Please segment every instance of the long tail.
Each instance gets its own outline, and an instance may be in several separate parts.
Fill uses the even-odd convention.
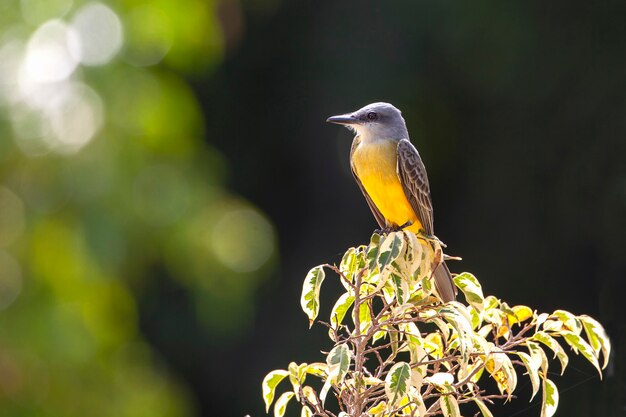
[[[440,297],[444,302],[452,301],[456,299],[457,289],[455,285],[451,274],[445,262],[442,262],[434,271],[434,281],[436,290]]]

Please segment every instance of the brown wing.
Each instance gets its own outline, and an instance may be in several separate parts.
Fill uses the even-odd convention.
[[[375,218],[381,229],[387,227],[386,222],[383,216],[377,208],[371,199],[361,182],[355,171],[352,157],[355,150],[361,141],[360,136],[356,136],[353,141],[351,149],[350,158],[351,171],[370,208]]]
[[[423,226],[425,234],[434,235],[433,220],[433,211],[428,180],[426,170],[417,150],[407,139],[402,139],[398,144],[397,152],[398,154],[397,171],[405,193],[412,207]]]

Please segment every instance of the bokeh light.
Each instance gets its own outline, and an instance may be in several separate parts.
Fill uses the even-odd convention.
[[[69,44],[72,56],[84,65],[103,65],[109,62],[117,53],[121,48],[123,41],[123,30],[119,17],[108,7],[101,3],[90,3],[78,10],[72,20],[71,26],[78,35],[75,42]]]
[[[26,416],[192,416],[197,412],[188,390],[152,347],[140,328],[141,310],[152,302],[153,292],[163,280],[177,283],[193,304],[195,318],[213,338],[212,343],[237,343],[254,319],[253,294],[272,268],[276,243],[272,224],[252,205],[224,188],[226,159],[206,143],[202,110],[186,75],[219,64],[222,39],[214,7],[196,0],[115,3],[107,1],[57,0],[20,0],[10,7],[0,3],[0,113],[2,138],[0,152],[0,414]],[[235,316],[227,322],[216,319],[226,314]],[[176,339],[166,328],[163,335]]]
[[[235,272],[250,272],[259,269],[271,256],[274,246],[274,236],[273,229],[270,223],[256,211],[249,209],[240,209],[226,212],[214,225],[211,240],[212,246],[218,259]]]

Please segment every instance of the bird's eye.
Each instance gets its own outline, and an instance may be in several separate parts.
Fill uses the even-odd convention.
[[[369,112],[368,114],[367,112],[367,118],[372,121],[377,119],[378,117],[377,113],[373,112]]]

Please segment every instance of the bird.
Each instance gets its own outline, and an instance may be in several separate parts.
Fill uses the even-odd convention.
[[[329,117],[326,122],[343,125],[355,133],[350,154],[351,171],[371,210],[382,231],[408,230],[422,237],[434,238],[432,199],[426,169],[417,150],[410,140],[405,121],[400,110],[387,102],[375,102],[353,112]],[[433,272],[435,288],[443,302],[455,301],[457,292],[452,276],[445,262],[442,261]]]

